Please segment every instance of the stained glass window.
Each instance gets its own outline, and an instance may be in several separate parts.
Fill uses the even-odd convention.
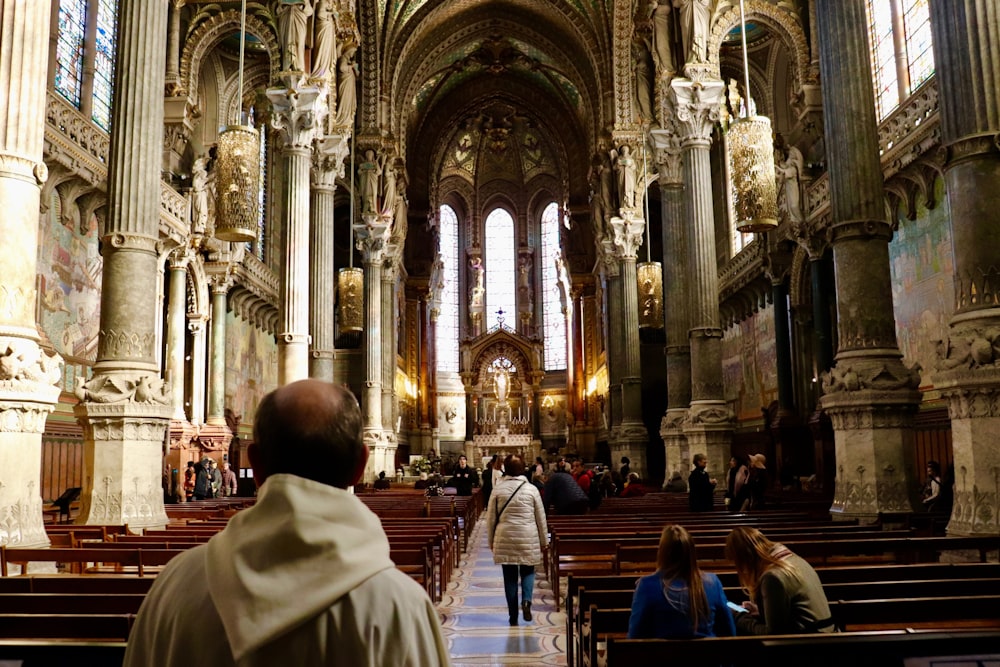
[[[110,130],[114,69],[114,55],[116,39],[116,26],[117,0],[99,0],[98,8],[92,119],[100,126],[106,130]]]
[[[559,281],[559,273],[557,268],[562,261],[559,233],[559,206],[554,201],[544,209],[541,220],[541,247],[542,267],[544,370],[565,370],[567,365],[567,343],[566,316],[562,311],[564,298],[572,298],[568,294],[562,297]]]
[[[899,106],[901,102],[934,73],[932,41],[928,0],[867,0],[872,68],[877,117],[880,122]]]
[[[928,0],[903,0],[903,20],[905,35],[905,44],[910,82],[910,91],[914,90],[934,73],[934,66],[930,20]]]
[[[510,214],[504,209],[496,209],[488,215],[485,224],[485,256],[486,318],[487,328],[492,330],[498,323],[498,315],[501,310],[505,326],[516,329],[515,306],[515,296],[516,256],[514,236],[514,221]]]
[[[58,16],[58,34],[56,52],[55,89],[75,106],[79,107],[81,102],[82,76],[87,4],[86,0],[60,0]]]
[[[443,264],[441,276],[444,287],[441,291],[440,300],[440,308],[435,327],[437,367],[438,371],[458,373],[459,369],[459,319],[458,298],[459,270],[458,219],[454,210],[448,204],[440,207],[439,220],[439,258]]]

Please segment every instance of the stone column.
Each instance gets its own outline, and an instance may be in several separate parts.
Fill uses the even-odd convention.
[[[719,111],[724,92],[724,83],[698,70],[703,66],[689,64],[685,69],[686,74],[703,77],[697,80],[674,78],[671,85],[676,112],[676,126],[682,151],[682,169],[685,191],[686,238],[688,242],[687,280],[691,377],[691,404],[683,427],[690,454],[703,453],[708,457],[708,473],[722,481],[730,455],[734,416],[724,398],[722,378],[721,347],[722,333],[719,316],[718,285],[710,151],[712,130],[719,117]]]
[[[320,88],[302,84],[296,73],[284,73],[282,87],[268,89],[267,94],[273,106],[272,125],[280,131],[283,142],[281,153],[285,176],[283,237],[281,246],[283,253],[281,276],[281,321],[278,334],[278,384],[283,385],[309,377],[309,295],[310,275],[309,271],[310,249],[309,226],[310,222],[309,197],[311,150],[315,128],[320,125],[318,117],[323,106],[317,103],[321,94]]]
[[[397,446],[397,440],[395,413],[395,383],[397,339],[396,285],[401,259],[398,253],[403,249],[389,243],[381,274],[381,304],[380,308],[382,325],[381,350],[381,421],[386,440],[386,458],[391,457],[390,467],[383,469],[394,470],[395,453]]]
[[[0,95],[5,101],[0,110],[0,229],[4,245],[3,269],[0,276],[0,452],[0,515],[7,522],[0,536],[0,545],[16,547],[43,547],[49,544],[43,524],[41,489],[41,442],[47,416],[59,398],[63,360],[57,355],[50,356],[39,347],[35,318],[37,296],[35,288],[41,186],[47,178],[46,165],[42,162],[51,3],[34,0],[7,0],[0,5],[4,39],[17,47],[0,51]]]
[[[183,252],[179,254],[175,251],[170,260],[169,271],[169,299],[167,309],[167,347],[166,378],[170,383],[170,395],[173,408],[172,420],[185,421],[187,417],[184,404],[185,352],[186,331],[185,327],[186,313],[186,291],[188,256]]]
[[[186,0],[172,0],[169,4],[169,29],[167,45],[167,56],[165,80],[166,84],[178,87],[182,85],[179,78],[180,66],[180,44],[181,12]]]
[[[642,419],[640,344],[638,321],[638,289],[636,267],[636,252],[642,241],[645,224],[640,212],[621,209],[621,217],[612,217],[610,221],[612,232],[615,257],[619,265],[618,276],[613,282],[620,305],[620,318],[612,324],[620,330],[611,335],[619,339],[617,359],[611,362],[620,367],[621,421],[617,439],[611,443],[612,459],[617,462],[623,456],[630,457],[634,470],[642,477],[646,476],[646,448],[648,441],[648,433]]]
[[[311,173],[311,186],[310,293],[309,328],[312,340],[309,359],[309,376],[330,382],[334,380],[335,323],[334,209],[336,178],[344,178],[343,160],[350,148],[345,135],[329,135],[316,141]]]
[[[191,337],[190,356],[190,404],[189,417],[192,424],[200,425],[205,423],[206,374],[207,340],[206,342],[207,316],[202,313],[188,314],[187,328]]]
[[[361,398],[364,440],[370,451],[364,481],[371,482],[379,470],[384,470],[388,443],[382,420],[382,366],[383,362],[382,337],[382,267],[388,247],[388,240],[391,227],[389,218],[371,214],[365,214],[361,225],[355,225],[355,238],[363,256],[364,276],[365,340],[365,383]]]
[[[601,275],[597,278],[603,282],[606,313],[606,354],[609,386],[608,393],[608,439],[610,443],[617,440],[622,420],[622,403],[621,380],[623,368],[621,361],[624,344],[624,318],[621,300],[621,287],[620,264],[617,260],[611,233],[598,245],[598,260]]]
[[[904,368],[896,339],[888,249],[892,231],[886,219],[867,37],[865,0],[822,0],[817,3],[822,88],[832,210],[831,237],[835,265],[839,342],[835,366],[824,376],[822,406],[831,418],[835,433],[837,470],[832,514],[839,517],[874,519],[881,511],[906,511],[911,509],[910,489],[918,483],[912,470],[913,416],[920,401],[919,374]]]
[[[955,265],[956,311],[951,320],[947,351],[933,382],[948,400],[952,425],[955,478],[953,514],[947,530],[951,534],[998,534],[1000,530],[1000,449],[995,445],[1000,434],[1000,335],[1000,228],[996,213],[1000,206],[1000,98],[995,90],[1000,71],[998,8],[997,0],[959,0],[931,3],[931,23],[942,120],[942,143],[946,148],[945,179],[950,208]]]
[[[668,129],[651,131],[656,151],[655,155],[661,198],[661,208],[664,279],[663,290],[666,343],[665,350],[667,378],[667,408],[661,423],[660,432],[665,448],[665,480],[669,480],[674,470],[686,474],[691,466],[691,458],[683,428],[691,400],[691,355],[688,333],[691,326],[688,305],[687,268],[689,240],[684,207],[684,186],[680,140],[672,126]]]
[[[156,248],[160,215],[160,173],[163,126],[163,100],[168,4],[160,0],[124,0],[119,6],[111,146],[108,168],[108,212],[102,243],[104,263],[103,267],[99,343],[93,378],[76,389],[80,402],[74,411],[84,430],[82,511],[78,522],[85,524],[127,524],[134,529],[166,525],[161,484],[164,434],[173,410],[170,391],[160,376],[155,352],[157,304],[142,287],[157,283],[158,264]]]
[[[208,394],[206,424],[213,426],[226,426],[225,415],[226,335],[227,294],[232,282],[227,276],[219,276],[214,279],[211,285],[212,304],[211,321],[211,334],[209,356],[209,376],[207,380]]]

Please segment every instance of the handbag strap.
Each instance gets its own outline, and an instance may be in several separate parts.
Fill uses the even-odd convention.
[[[501,516],[515,495],[518,493],[522,486],[528,482],[523,481],[522,482],[509,497],[501,509],[497,513],[496,517],[495,526],[499,524]]]

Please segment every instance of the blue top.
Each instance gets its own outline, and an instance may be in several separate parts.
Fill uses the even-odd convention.
[[[708,600],[709,613],[707,618],[700,618],[697,630],[693,632],[689,615],[688,586],[679,580],[672,580],[665,589],[660,572],[639,579],[633,599],[628,634],[629,638],[683,639],[722,636],[734,636],[736,632],[734,620],[728,606],[722,585],[717,576],[711,573],[702,573],[703,586]]]

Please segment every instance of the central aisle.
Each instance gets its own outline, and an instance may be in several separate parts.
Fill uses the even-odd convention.
[[[473,529],[468,553],[464,554],[439,607],[445,637],[448,641],[453,667],[472,665],[566,665],[565,644],[565,612],[554,612],[554,601],[549,583],[540,566],[536,575],[531,623],[521,619],[518,627],[509,626],[500,565],[494,565],[487,541],[484,518]]]

